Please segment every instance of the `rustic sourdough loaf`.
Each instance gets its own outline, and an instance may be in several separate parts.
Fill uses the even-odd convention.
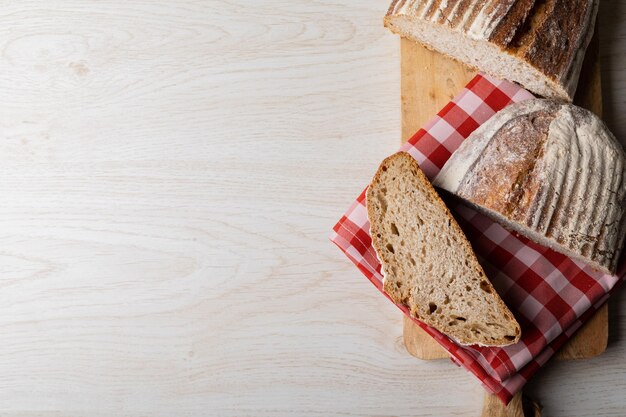
[[[506,226],[535,241],[574,258],[584,261],[605,272],[614,273],[626,234],[626,156],[622,147],[600,119],[591,112],[573,105],[549,100],[534,99],[508,106],[471,134],[451,157],[435,179],[434,184],[468,201]]]
[[[392,31],[502,79],[511,80],[542,96],[572,100],[575,91],[585,52],[593,34],[599,0],[393,0],[385,18],[385,25]]]
[[[384,160],[367,191],[366,200],[373,245],[383,266],[384,290],[395,302],[406,305],[414,317],[435,328],[464,345],[504,346],[517,342],[520,336],[520,327],[485,275],[462,231],[414,159],[408,153],[400,152]]]

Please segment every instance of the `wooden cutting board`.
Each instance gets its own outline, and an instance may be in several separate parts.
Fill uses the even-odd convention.
[[[459,62],[427,49],[407,39],[401,39],[401,46],[402,142],[406,141],[426,122],[444,106],[476,75],[476,71]],[[608,338],[608,308],[606,304],[576,334],[556,355],[558,359],[580,359],[593,357],[605,352]],[[602,116],[601,80],[598,51],[599,46],[597,31],[587,51],[574,103],[586,108]],[[408,318],[404,317],[404,342],[409,353],[421,359],[437,359],[448,358],[447,352]],[[523,416],[521,394],[519,394],[506,409],[495,396],[486,395],[483,416]],[[529,415],[539,415],[539,411],[535,410]]]

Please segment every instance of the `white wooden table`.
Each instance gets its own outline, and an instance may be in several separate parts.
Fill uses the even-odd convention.
[[[473,377],[448,362],[421,362],[407,355],[401,341],[401,316],[327,240],[330,228],[370,178],[380,160],[397,148],[400,128],[399,40],[382,28],[385,0],[81,1],[4,1],[0,10],[0,370],[0,415],[5,416],[339,416],[478,416],[483,390]],[[531,383],[528,391],[543,400],[548,416],[624,416],[626,405],[626,296],[622,290],[611,305],[611,342],[604,356],[583,362],[552,364]],[[601,31],[607,120],[618,136],[626,139],[626,1],[603,0]]]

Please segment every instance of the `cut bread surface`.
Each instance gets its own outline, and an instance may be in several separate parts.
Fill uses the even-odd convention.
[[[516,82],[533,92],[545,97],[556,97],[571,100],[575,91],[575,86],[563,85],[548,77],[526,62],[513,55],[505,53],[497,46],[486,41],[474,40],[443,27],[420,21],[408,16],[402,16],[388,20],[387,26],[395,32],[405,37],[423,44],[429,49],[437,51],[460,61],[473,68],[484,71],[498,78]]]
[[[518,342],[521,333],[519,325],[487,278],[464,234],[412,156],[401,151],[383,161],[366,193],[366,201],[373,245],[383,266],[384,290],[397,303],[407,306],[412,316],[435,328],[463,345],[503,346]]]

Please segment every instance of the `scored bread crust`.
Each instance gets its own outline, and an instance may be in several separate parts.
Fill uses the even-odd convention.
[[[435,179],[433,184],[464,199],[508,228],[558,252],[583,261],[604,272],[614,273],[626,238],[626,155],[622,147],[601,120],[589,111],[573,105],[552,100],[534,99],[511,105],[499,112],[470,135],[452,155]]]
[[[412,316],[435,328],[463,345],[502,346],[513,344],[519,340],[521,332],[519,325],[486,276],[465,236],[448,209],[410,154],[401,152],[384,159],[366,192],[366,202],[373,246],[383,267],[384,291],[398,304],[406,305]],[[432,221],[423,221],[424,214],[430,215]],[[405,202],[385,200],[393,197]],[[391,187],[400,187],[397,191]]]
[[[593,35],[599,0],[403,0],[393,0],[384,19],[385,26],[395,33],[421,43],[428,47],[498,77],[517,82],[534,93],[547,97],[554,97],[571,101],[574,96],[585,53]]]

